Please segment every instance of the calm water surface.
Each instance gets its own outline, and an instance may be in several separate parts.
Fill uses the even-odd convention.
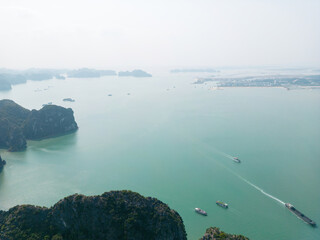
[[[279,88],[233,88],[222,90],[209,90],[210,85],[192,85],[193,74],[172,75],[160,73],[151,78],[142,79],[130,78],[106,77],[99,79],[80,79],[52,80],[16,85],[10,92],[0,92],[0,99],[9,98],[29,109],[39,109],[43,103],[51,102],[73,109],[80,129],[74,134],[41,141],[29,141],[27,151],[12,154],[1,149],[1,156],[8,161],[0,176],[0,208],[5,210],[18,204],[26,203],[50,206],[63,197],[75,193],[94,195],[112,190],[127,189],[158,198],[180,213],[184,221],[189,239],[198,239],[208,226],[217,226],[230,233],[241,233],[253,239],[292,239],[320,239],[320,228],[312,228],[294,216],[281,202],[290,202],[320,225],[320,90],[297,90],[289,91]],[[208,211],[208,217],[203,217],[193,212],[196,206]],[[226,201],[230,207],[226,210],[215,205],[216,200]],[[241,164],[234,163],[231,156],[237,156],[242,160]],[[68,96],[77,101],[73,103],[61,101]]]

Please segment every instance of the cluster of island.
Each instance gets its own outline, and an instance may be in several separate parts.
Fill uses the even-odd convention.
[[[194,84],[203,84],[209,82],[215,82],[217,87],[283,87],[288,89],[300,87],[320,87],[320,75],[296,74],[298,75],[268,75],[256,76],[234,77],[215,77],[197,78]]]
[[[0,71],[0,90],[10,90],[13,85],[24,83],[28,80],[35,81],[49,80],[54,78],[63,80],[67,78],[99,78],[105,76],[133,77],[143,78],[144,77],[152,77],[152,75],[142,70],[137,69],[132,71],[121,71],[117,72],[112,70],[101,70],[85,68],[77,69],[73,70],[63,69],[37,69],[17,70],[5,69],[1,68]]]

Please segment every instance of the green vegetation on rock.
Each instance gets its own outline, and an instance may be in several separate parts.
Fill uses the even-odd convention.
[[[50,208],[39,207],[28,205],[17,206],[12,208],[7,211],[0,211],[0,240],[23,240],[28,239],[38,240],[42,239],[55,240],[63,240],[75,239],[79,240],[118,239],[139,239],[158,240],[162,239],[175,240],[186,240],[186,234],[183,222],[179,214],[157,199],[148,197],[144,197],[137,193],[129,191],[111,191],[98,196],[86,196],[76,194],[63,199]]]
[[[249,239],[241,235],[239,235],[229,234],[222,231],[220,231],[220,229],[216,227],[211,227],[207,229],[205,235],[201,238],[198,240],[249,240]]]
[[[18,151],[23,150],[27,147],[26,141],[27,139],[34,140],[52,137],[72,132],[78,129],[77,123],[75,122],[72,109],[68,109],[58,106],[52,105],[48,105],[39,110],[33,110],[31,111],[22,107],[11,100],[0,100],[0,148],[5,148],[11,151]]]

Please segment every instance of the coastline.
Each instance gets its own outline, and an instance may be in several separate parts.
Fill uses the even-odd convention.
[[[292,88],[281,86],[225,86],[221,87],[211,87],[210,90],[223,90],[229,88],[281,88],[289,90],[303,89],[307,90],[314,89],[320,89],[320,86],[298,86],[294,88]]]

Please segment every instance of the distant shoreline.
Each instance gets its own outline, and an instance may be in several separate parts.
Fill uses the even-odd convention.
[[[222,87],[213,87],[209,89],[214,90],[220,90],[218,89],[222,90],[226,88],[283,88],[289,90],[291,89],[290,87],[278,86],[224,86]],[[294,88],[291,88],[293,89],[320,89],[320,86],[298,86]]]

